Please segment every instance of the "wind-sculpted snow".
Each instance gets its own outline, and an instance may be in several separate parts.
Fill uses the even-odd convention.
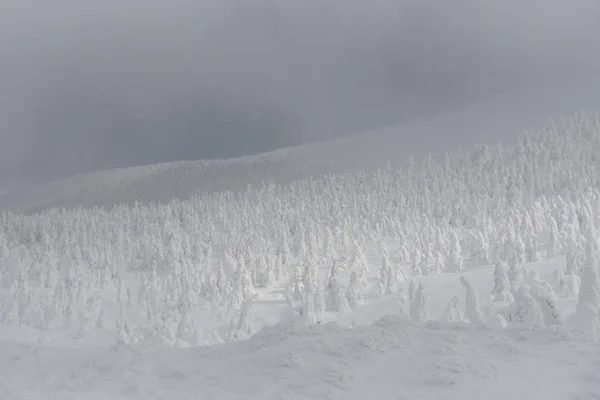
[[[474,328],[463,325],[415,324],[401,317],[387,317],[369,326],[350,329],[331,324],[308,327],[272,327],[243,342],[197,349],[133,350],[122,347],[100,350],[74,350],[0,342],[0,386],[3,399],[145,399],[406,399],[470,399],[503,400],[513,398],[555,400],[596,399],[600,394],[599,355],[596,344],[577,340],[560,331],[547,329],[512,329]]]
[[[388,164],[395,166],[404,163],[411,155],[419,159],[430,152],[439,159],[448,151],[455,151],[460,148],[471,149],[475,143],[512,143],[522,128],[536,128],[550,118],[575,112],[582,109],[600,107],[600,82],[590,81],[569,86],[561,85],[508,93],[442,114],[341,139],[291,148],[230,160],[180,162],[106,171],[72,177],[47,184],[15,189],[0,196],[0,209],[18,209],[24,211],[40,210],[51,207],[108,206],[123,203],[131,205],[136,201],[147,202],[164,202],[176,199],[184,200],[194,195],[226,190],[243,191],[249,184],[259,186],[263,182],[273,181],[282,184],[310,177],[321,178],[324,174],[373,170]]]

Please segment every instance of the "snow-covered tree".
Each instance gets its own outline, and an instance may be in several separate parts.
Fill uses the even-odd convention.
[[[510,318],[509,317],[510,322],[524,325],[532,327],[544,326],[544,314],[539,304],[532,296],[530,292],[530,288],[526,285],[522,285],[515,295],[515,301],[511,307]]]
[[[434,258],[434,268],[433,273],[436,274],[441,274],[443,271],[445,267],[446,263],[446,259],[441,251],[436,251]]]
[[[528,234],[525,238],[525,243],[526,261],[529,262],[535,262],[539,260],[540,256],[538,248],[537,243],[533,235]]]
[[[351,308],[355,308],[359,306],[363,303],[363,298],[361,292],[361,288],[358,276],[354,270],[351,275],[350,280],[346,294],[346,296],[348,303]]]
[[[476,268],[480,266],[486,265],[490,263],[490,247],[482,231],[476,232],[472,253],[473,267]]]
[[[326,294],[326,311],[342,314],[351,311],[346,296],[345,289],[340,281],[338,264],[334,259],[331,264],[330,273],[327,281]]]
[[[464,321],[464,315],[463,311],[458,308],[459,298],[455,295],[451,300],[447,306],[445,311],[441,319],[442,322],[447,323],[455,323]]]
[[[388,295],[396,293],[398,289],[398,276],[397,272],[390,259],[387,251],[387,247],[385,244],[381,244],[382,262],[379,274],[379,291],[382,295],[386,294]]]
[[[318,322],[322,319],[322,314],[324,310],[322,291],[317,275],[316,265],[315,265],[313,260],[308,260],[305,265],[303,280],[303,284],[302,315],[308,324],[314,324]]]
[[[242,304],[239,314],[232,322],[232,328],[231,335],[232,339],[246,339],[253,335],[255,331],[255,319],[253,311],[253,300],[250,298],[246,298]]]
[[[555,257],[561,253],[562,249],[562,245],[560,241],[560,235],[557,223],[555,219],[551,215],[549,218],[550,231],[549,232],[548,241],[547,258],[551,258]]]
[[[510,285],[510,290],[513,294],[517,292],[520,288],[523,282],[523,271],[516,263],[512,263],[509,268],[507,272],[508,277]]]
[[[493,276],[494,278],[494,285],[492,291],[492,302],[511,303],[515,300],[511,292],[511,287],[509,277],[507,271],[507,267],[506,263],[502,259],[496,263]]]
[[[457,230],[451,230],[451,243],[448,256],[447,257],[447,265],[446,270],[450,272],[459,272],[463,270],[463,259],[461,253],[461,247],[460,240],[456,231]]]
[[[413,321],[418,322],[426,322],[429,318],[429,314],[427,304],[427,300],[423,285],[421,282],[419,282],[412,302],[410,305],[410,316]]]
[[[595,337],[599,333],[598,330],[600,327],[600,280],[598,274],[598,260],[589,245],[586,263],[582,271],[581,284],[577,305],[575,318],[577,327],[586,331]]]
[[[352,257],[352,263],[354,267],[358,272],[358,278],[361,288],[366,288],[368,279],[369,270],[368,263],[363,247],[358,244],[358,242],[355,242],[354,245]]]
[[[531,295],[539,304],[544,316],[544,321],[547,326],[561,326],[565,324],[565,319],[563,314],[557,304],[556,297],[553,291],[545,289],[543,286],[537,285],[531,287]]]
[[[464,276],[460,278],[460,282],[465,288],[465,302],[466,306],[465,315],[466,318],[470,323],[477,324],[482,322],[482,318],[481,313],[479,307],[479,302],[476,294],[472,286],[468,280]]]
[[[583,247],[573,244],[567,248],[565,256],[567,261],[566,269],[565,273],[568,275],[580,275],[582,271],[583,265]]]
[[[421,252],[418,247],[413,248],[412,263],[412,276],[419,276],[423,275],[423,271],[421,269],[423,262],[423,256]]]

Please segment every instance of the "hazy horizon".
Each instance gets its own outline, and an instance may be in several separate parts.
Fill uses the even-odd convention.
[[[598,73],[599,2],[579,1],[575,4],[539,0],[498,2],[475,0],[463,0],[448,4],[439,0],[375,0],[367,3],[336,0],[297,2],[215,0],[162,2],[137,0],[85,3],[69,0],[51,2],[8,0],[0,19],[0,180],[45,180],[96,170],[187,159],[226,158],[355,133],[454,107],[516,87],[547,84]]]

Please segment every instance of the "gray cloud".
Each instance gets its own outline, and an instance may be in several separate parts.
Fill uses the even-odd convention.
[[[280,0],[178,0],[78,1],[8,0],[0,17],[0,178],[48,179],[91,170],[173,160],[229,157],[355,132],[455,106],[510,87],[553,81],[598,71],[598,59],[600,4],[596,1],[518,0],[369,0]]]

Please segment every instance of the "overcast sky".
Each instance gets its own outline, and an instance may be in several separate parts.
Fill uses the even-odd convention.
[[[600,2],[591,0],[279,0],[3,0],[0,15],[0,179],[45,180],[93,170],[177,160],[231,157],[360,131],[413,118],[521,85],[549,82],[598,70],[597,55],[600,44]]]

